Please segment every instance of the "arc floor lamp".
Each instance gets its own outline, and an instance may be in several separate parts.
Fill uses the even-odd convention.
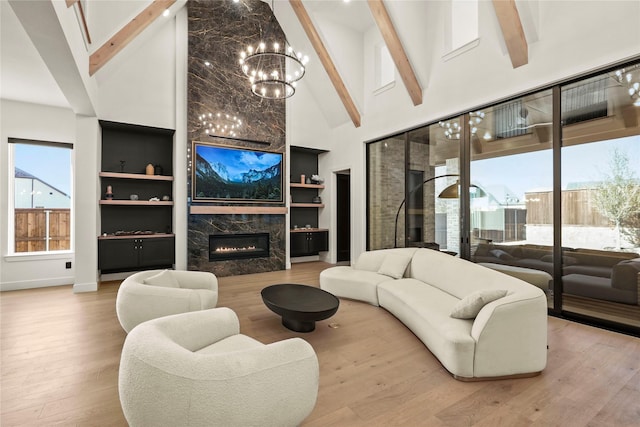
[[[436,176],[427,179],[410,190],[399,206],[395,215],[394,232],[394,248],[397,248],[397,231],[399,215],[403,205],[405,205],[407,199],[416,191],[421,188],[427,183],[440,178],[451,177],[459,177],[459,174],[444,174]],[[456,182],[446,187],[438,196],[438,198],[449,199],[455,199],[459,198],[459,180],[456,180]],[[485,197],[486,193],[479,187],[475,185],[470,186],[475,189],[472,197]]]

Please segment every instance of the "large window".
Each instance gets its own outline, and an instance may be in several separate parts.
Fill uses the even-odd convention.
[[[495,265],[504,265],[532,271],[530,277],[538,277],[536,282],[548,295],[552,293],[553,257],[553,206],[552,199],[553,175],[552,136],[552,103],[551,90],[517,99],[481,110],[482,120],[477,123],[471,135],[471,181],[485,191],[486,197],[473,199],[470,206],[472,246],[472,259],[477,262],[489,263],[493,268],[505,269]]]
[[[396,232],[392,226],[397,208],[401,203],[403,199],[405,176],[405,151],[404,136],[400,135],[367,145],[368,202],[369,206],[368,213],[368,226],[367,245],[370,250],[395,247],[397,238]]]
[[[600,323],[623,330],[640,331],[640,63],[635,63],[557,85],[499,103],[487,106],[368,145],[368,249],[415,246],[445,250],[497,270],[519,277],[544,290],[551,313]],[[442,191],[452,186],[470,197],[468,201],[456,194],[453,198],[443,197]],[[393,155],[384,151],[393,142]]]
[[[13,252],[20,253],[62,251],[71,249],[71,208],[72,204],[71,191],[71,145],[65,144],[9,139],[13,166],[13,223],[14,239]]]
[[[460,249],[460,207],[456,192],[453,198],[443,198],[440,193],[449,186],[457,187],[459,171],[459,158],[460,136],[451,134],[446,126],[459,126],[459,119],[453,119],[446,123],[422,127],[387,139],[368,144],[367,149],[368,179],[368,250],[398,247],[426,247],[442,249],[457,254]]]
[[[562,138],[561,159],[562,181],[561,185],[562,211],[562,309],[567,312],[640,327],[640,125],[640,99],[637,94],[640,83],[640,67],[636,65],[591,77],[562,87]]]

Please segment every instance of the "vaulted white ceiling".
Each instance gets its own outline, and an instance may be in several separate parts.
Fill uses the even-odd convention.
[[[0,50],[1,54],[0,67],[0,98],[38,104],[69,108],[69,104],[45,63],[31,41],[25,30],[7,1],[3,0],[0,4]]]
[[[362,114],[365,103],[365,97],[362,77],[365,73],[364,49],[365,39],[375,33],[379,37],[379,30],[366,0],[301,0],[304,6],[350,96],[357,110]],[[2,25],[1,30],[2,49],[0,97],[8,99],[58,106],[70,106],[68,90],[60,89],[60,75],[51,75],[51,59],[43,60],[7,0],[1,0]],[[310,77],[303,79],[300,85],[311,94],[328,125],[334,127],[350,121],[350,115],[326,70],[315,51],[292,7],[289,0],[263,0],[272,7],[291,44],[311,57],[307,72]],[[89,55],[95,52],[150,4],[152,0],[141,1],[119,0],[91,0],[86,6],[86,17],[92,42],[87,49]],[[99,85],[109,78],[110,74],[134,55],[137,49],[153,36],[155,28],[160,28],[169,20],[158,18],[119,53],[109,60],[105,67],[94,74],[93,83]],[[393,9],[399,7],[395,2],[387,0],[390,18],[398,33],[400,42],[411,39],[412,35],[402,33],[403,26],[400,22],[394,22]],[[180,0],[171,7],[171,17],[180,8],[185,6],[187,0]],[[417,9],[422,13],[437,2],[426,2]],[[407,51],[408,62],[411,63],[411,51]],[[36,0],[24,3],[40,3],[44,0]],[[423,40],[422,44],[428,44],[430,40]]]

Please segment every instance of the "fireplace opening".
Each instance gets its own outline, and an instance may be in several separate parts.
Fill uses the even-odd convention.
[[[269,257],[269,233],[236,233],[232,234],[217,234],[209,235],[209,261],[215,261],[239,259],[247,259],[254,258]]]

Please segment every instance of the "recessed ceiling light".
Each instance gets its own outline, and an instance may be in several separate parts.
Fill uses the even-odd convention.
[[[170,9],[166,9],[164,10],[162,15],[165,17],[168,17],[170,13],[169,10]]]

